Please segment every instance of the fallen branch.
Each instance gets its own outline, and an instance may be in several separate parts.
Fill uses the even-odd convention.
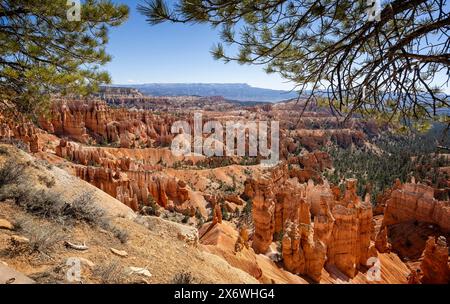
[[[65,246],[73,249],[81,251],[87,250],[90,248],[86,246],[84,242],[82,245],[81,245],[70,243],[72,242],[65,241]]]

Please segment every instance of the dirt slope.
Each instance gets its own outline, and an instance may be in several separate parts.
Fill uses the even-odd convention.
[[[10,146],[1,145],[0,163],[16,160],[26,166],[26,173],[30,188],[34,187],[60,194],[62,200],[70,201],[82,192],[93,191],[93,203],[105,211],[109,226],[115,229],[106,229],[101,226],[77,221],[73,223],[61,223],[53,219],[46,219],[26,211],[11,200],[0,201],[0,218],[8,221],[14,225],[13,230],[0,229],[0,260],[11,268],[39,282],[67,282],[66,273],[70,266],[66,265],[69,258],[80,258],[82,266],[81,280],[85,283],[107,282],[164,283],[172,282],[175,276],[182,271],[191,274],[193,283],[257,283],[258,281],[243,271],[232,267],[222,259],[214,255],[203,252],[193,245],[189,245],[177,237],[177,224],[165,221],[164,230],[154,226],[149,229],[136,222],[136,215],[127,207],[115,199],[87,183],[76,178],[56,167],[38,161],[24,152]],[[29,239],[28,245],[42,241],[43,235],[55,243],[41,252],[26,249],[22,251],[12,245],[12,238],[24,237]],[[85,252],[67,248],[63,243],[67,241],[73,244],[85,244],[88,248]],[[130,274],[130,267],[145,268],[151,273],[150,277],[137,274]],[[111,248],[127,252],[127,257],[120,257],[112,252]],[[55,182],[48,182],[51,187],[41,184],[43,176]],[[117,237],[119,231],[127,237]],[[0,270],[0,274],[5,275],[6,270]]]

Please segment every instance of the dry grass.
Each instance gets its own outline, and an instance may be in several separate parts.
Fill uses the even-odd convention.
[[[29,145],[23,142],[22,140],[11,138],[10,139],[2,138],[1,140],[0,138],[0,143],[7,144],[14,146],[19,149],[24,151],[28,153],[29,151]]]
[[[37,252],[45,255],[49,255],[57,244],[64,240],[64,236],[59,231],[59,230],[50,226],[49,227],[43,226],[38,226],[40,227],[35,227],[34,231],[30,233],[30,247],[33,252]]]
[[[25,178],[17,177],[15,175],[7,178],[9,181],[0,188],[0,200],[13,199],[15,203],[29,213],[38,217],[52,220],[64,224],[72,224],[77,221],[82,221],[92,225],[104,225],[105,217],[105,212],[96,206],[92,197],[92,193],[88,192],[82,194],[71,202],[66,202],[62,197],[60,193],[51,190],[35,189],[30,181]],[[20,183],[14,183],[17,179],[21,179]]]

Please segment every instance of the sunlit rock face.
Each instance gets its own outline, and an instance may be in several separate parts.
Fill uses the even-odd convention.
[[[54,103],[51,113],[48,117],[40,117],[39,124],[42,129],[54,134],[71,138],[82,143],[88,143],[92,141],[103,143],[111,143],[124,148],[136,148],[158,146],[166,146],[171,142],[170,125],[175,121],[175,117],[156,115],[146,111],[135,111],[124,109],[113,109],[107,106],[104,101],[94,100],[87,102],[79,100],[62,100]]]
[[[434,198],[434,189],[431,187],[426,185],[415,183],[407,183],[399,186],[398,185],[396,190],[392,191],[386,200],[386,206],[384,212],[384,216],[383,225],[387,226],[410,221],[416,221],[436,224],[445,232],[450,232],[450,201],[439,201]]]
[[[449,253],[449,249],[447,245],[446,239],[443,237],[436,238],[431,236],[427,241],[425,249],[423,253],[423,259],[421,263],[420,268],[422,273],[421,282],[427,284],[446,284],[450,283],[450,267],[448,263]]]
[[[317,239],[314,239],[314,233],[311,225],[289,221],[286,222],[285,233],[282,240],[282,244],[283,264],[286,270],[296,274],[306,275],[316,282],[320,281],[322,269],[323,269],[326,258],[326,247],[323,242]]]
[[[315,281],[320,281],[321,271],[326,265],[335,266],[344,274],[351,278],[356,275],[361,265],[366,265],[369,258],[376,255],[376,251],[373,236],[372,207],[369,201],[363,201],[356,195],[356,186],[357,180],[352,179],[346,180],[346,189],[342,196],[334,194],[330,186],[326,183],[316,185],[311,179],[307,184],[299,183],[298,178],[290,178],[288,168],[280,166],[260,178],[248,181],[245,194],[253,200],[253,215],[255,230],[253,246],[256,252],[265,253],[273,241],[277,241],[281,237],[283,262],[284,268],[292,272],[306,275]]]
[[[196,208],[193,204],[193,201],[189,200],[191,191],[184,182],[175,178],[162,174],[155,174],[151,172],[143,171],[136,171],[122,172],[111,169],[100,167],[92,167],[76,166],[76,175],[82,179],[87,181],[119,200],[134,210],[138,210],[140,204],[147,205],[150,200],[154,200],[159,205],[164,208],[177,211],[184,214],[195,215]]]
[[[38,134],[43,132],[33,124],[28,121],[24,119],[16,118],[15,120],[11,119],[7,119],[0,114],[0,139],[8,141],[13,140],[19,140],[23,142],[27,147],[30,152],[35,153],[39,152],[43,150],[42,143],[39,139]]]

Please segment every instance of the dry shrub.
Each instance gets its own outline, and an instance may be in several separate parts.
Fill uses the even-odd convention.
[[[30,247],[33,252],[38,252],[43,254],[48,255],[59,242],[63,241],[64,237],[59,231],[59,230],[50,226],[46,227],[47,226],[38,226],[30,235]]]
[[[8,255],[15,256],[25,254],[31,254],[38,253],[48,257],[53,251],[57,244],[64,240],[64,236],[59,229],[51,225],[42,225],[42,224],[32,220],[24,221],[16,222],[15,227],[21,231],[29,240],[29,242],[21,241],[11,238],[8,250]]]
[[[51,190],[43,189],[38,190],[34,186],[31,180],[25,176],[25,165],[12,161],[4,164],[0,169],[0,201],[8,199],[12,199],[27,212],[38,217],[48,219],[63,224],[73,224],[78,221],[87,223],[92,226],[96,226],[101,227],[112,232],[117,239],[124,244],[129,240],[128,232],[112,225],[104,210],[98,207],[95,203],[94,192],[90,191],[82,193],[71,202],[67,202],[60,193]],[[49,187],[54,186],[54,179],[48,178],[44,175],[40,175],[38,179]]]
[[[121,229],[113,226],[109,228],[113,233],[116,238],[123,244],[127,243],[127,242],[129,239],[129,235],[127,231],[123,229]]]
[[[100,279],[101,283],[106,284],[115,284],[126,283],[127,279],[127,275],[124,267],[120,265],[119,261],[115,260],[108,263],[99,265],[93,270],[94,275]]]
[[[12,160],[13,159],[8,159],[0,168],[0,187],[2,187],[6,185],[18,183],[25,173],[25,166],[22,164]]]
[[[6,147],[0,146],[0,155],[9,155],[8,149]]]
[[[24,209],[29,213],[35,215],[39,217],[48,219],[55,220],[62,223],[65,221],[65,216],[61,211],[63,210],[65,203],[60,194],[52,191],[37,190],[31,189],[26,190],[22,188],[22,191],[25,190],[25,193],[21,193],[19,199],[15,198],[16,199],[16,203]]]
[[[0,189],[0,200],[5,199],[12,199],[22,208],[29,213],[39,217],[49,219],[64,224],[70,224],[76,221],[82,221],[94,226],[97,225],[104,225],[105,217],[105,212],[96,206],[93,200],[93,196],[91,192],[84,193],[74,199],[72,203],[67,202],[62,198],[61,194],[54,191],[42,190],[33,189],[33,186],[23,181],[21,184],[13,185],[9,185]]]
[[[193,275],[189,272],[182,271],[182,272],[177,273],[173,278],[171,283],[174,284],[193,284],[195,280],[194,279]]]
[[[2,143],[12,145],[19,149],[24,151],[28,153],[30,152],[29,145],[25,143],[22,140],[13,138],[6,139],[8,138],[2,138],[1,140],[0,138],[0,143]]]
[[[55,183],[55,178],[52,176],[43,175],[39,175],[38,178],[38,179],[40,183],[45,185],[48,188],[50,188],[54,186],[56,182]]]
[[[94,200],[94,195],[92,191],[83,193],[73,200],[72,204],[65,204],[62,209],[61,212],[62,215],[71,219],[76,220],[83,221],[91,225],[97,225],[102,224],[102,221],[105,221],[105,211],[95,205]]]

